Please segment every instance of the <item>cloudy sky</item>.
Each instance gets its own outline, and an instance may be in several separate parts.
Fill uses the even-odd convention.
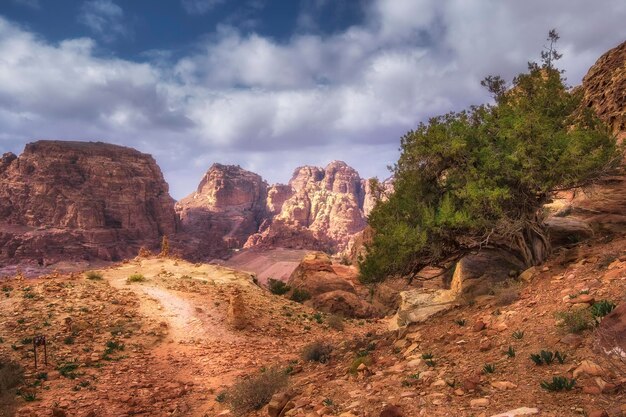
[[[560,50],[565,54],[561,62],[571,85],[578,84],[587,70],[602,53],[626,39],[626,2],[619,0],[225,0],[0,0],[0,151],[20,153],[27,142],[39,139],[100,140],[130,146],[152,154],[161,165],[175,199],[194,191],[201,176],[213,162],[238,164],[261,175],[270,182],[286,182],[296,166],[306,164],[325,165],[333,159],[345,160],[364,176],[387,177],[386,166],[395,161],[400,136],[426,118],[488,100],[479,83],[486,74],[501,74],[509,79],[538,57],[549,29],[555,27],[561,35]]]

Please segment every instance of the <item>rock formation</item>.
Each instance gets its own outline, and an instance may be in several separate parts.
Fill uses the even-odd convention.
[[[367,215],[375,203],[376,196],[367,180],[362,179],[356,171],[345,163],[340,161],[333,161],[324,169],[305,165],[296,169],[288,185],[276,185],[270,189],[267,207],[272,216],[257,235],[252,236],[246,245],[247,247],[262,246],[276,246],[280,241],[289,242],[289,247],[333,250],[344,250],[353,236],[365,228]]]
[[[136,255],[139,246],[155,247],[162,236],[176,233],[177,225],[173,199],[169,196],[168,187],[153,157],[130,148],[97,142],[38,141],[27,145],[22,155],[5,154],[0,161],[0,262],[16,262],[36,259],[41,265],[53,263],[60,259],[93,257],[108,260],[115,260]]]
[[[353,236],[365,228],[367,214],[380,196],[380,190],[372,190],[369,181],[362,179],[356,171],[343,162],[334,161],[325,168],[306,166],[297,168],[288,184],[278,184],[268,187],[261,177],[237,166],[213,165],[203,178],[196,192],[177,203],[176,210],[180,216],[183,233],[178,245],[194,249],[185,253],[190,257],[198,259],[229,256],[233,250],[243,247],[269,249],[280,247],[285,248],[336,251],[345,249]],[[385,182],[382,187],[389,189],[391,183]]]
[[[230,249],[241,248],[250,235],[257,232],[262,222],[267,216],[266,203],[268,192],[267,185],[260,176],[236,166],[214,164],[203,177],[196,191],[176,204],[176,211],[179,215],[185,240],[196,243],[187,246],[189,250],[185,253],[192,258],[222,257],[230,254]]]

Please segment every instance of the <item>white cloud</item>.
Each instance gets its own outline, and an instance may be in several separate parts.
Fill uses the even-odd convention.
[[[478,82],[487,74],[497,73],[509,78],[526,69],[526,61],[537,58],[549,28],[556,27],[562,35],[559,47],[565,54],[563,61],[570,83],[578,84],[586,71],[602,53],[626,39],[626,3],[616,0],[595,4],[580,0],[545,2],[486,1],[482,3],[457,1],[375,0],[367,8],[365,23],[327,37],[300,33],[281,43],[255,33],[244,34],[232,27],[220,27],[216,34],[201,41],[194,52],[171,64],[167,51],[149,54],[155,61],[144,63],[95,56],[93,39],[72,39],[54,45],[0,17],[0,148],[19,152],[26,141],[42,138],[101,140],[133,146],[153,154],[162,165],[175,197],[181,197],[195,188],[200,177],[212,162],[235,163],[259,172],[270,181],[287,181],[295,166],[307,163],[324,164],[333,159],[344,159],[366,175],[387,176],[385,167],[395,160],[400,135],[428,117],[482,102],[488,98]]]
[[[190,14],[204,14],[212,10],[219,5],[225,2],[225,0],[181,0],[182,5],[186,12]]]
[[[88,27],[93,33],[106,42],[111,42],[119,37],[130,36],[131,30],[125,21],[123,9],[111,0],[89,0],[84,3],[81,8],[81,12],[78,18],[79,22]]]

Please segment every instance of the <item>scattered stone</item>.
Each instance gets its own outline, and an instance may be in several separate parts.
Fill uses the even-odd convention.
[[[479,332],[485,329],[486,325],[484,322],[479,320],[474,324],[473,329],[474,332]]]
[[[479,398],[477,399],[472,399],[470,402],[470,407],[474,409],[488,407],[491,401],[487,398]]]
[[[605,371],[601,367],[595,363],[589,360],[585,360],[574,370],[573,375],[574,378],[578,378],[581,374],[585,374],[591,376],[599,376],[603,375]]]
[[[508,390],[517,388],[517,385],[514,384],[508,381],[497,381],[491,383],[491,386],[499,390]]]
[[[503,413],[491,416],[492,417],[513,417],[527,415],[534,415],[539,413],[539,409],[535,408],[522,407],[517,409],[511,410],[508,411]]]

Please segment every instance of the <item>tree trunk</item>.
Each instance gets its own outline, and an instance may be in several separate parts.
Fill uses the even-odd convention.
[[[540,216],[534,215],[532,219],[527,220],[521,230],[515,234],[510,249],[519,256],[519,257],[527,267],[539,265],[544,262],[551,252],[551,246],[543,220]]]

